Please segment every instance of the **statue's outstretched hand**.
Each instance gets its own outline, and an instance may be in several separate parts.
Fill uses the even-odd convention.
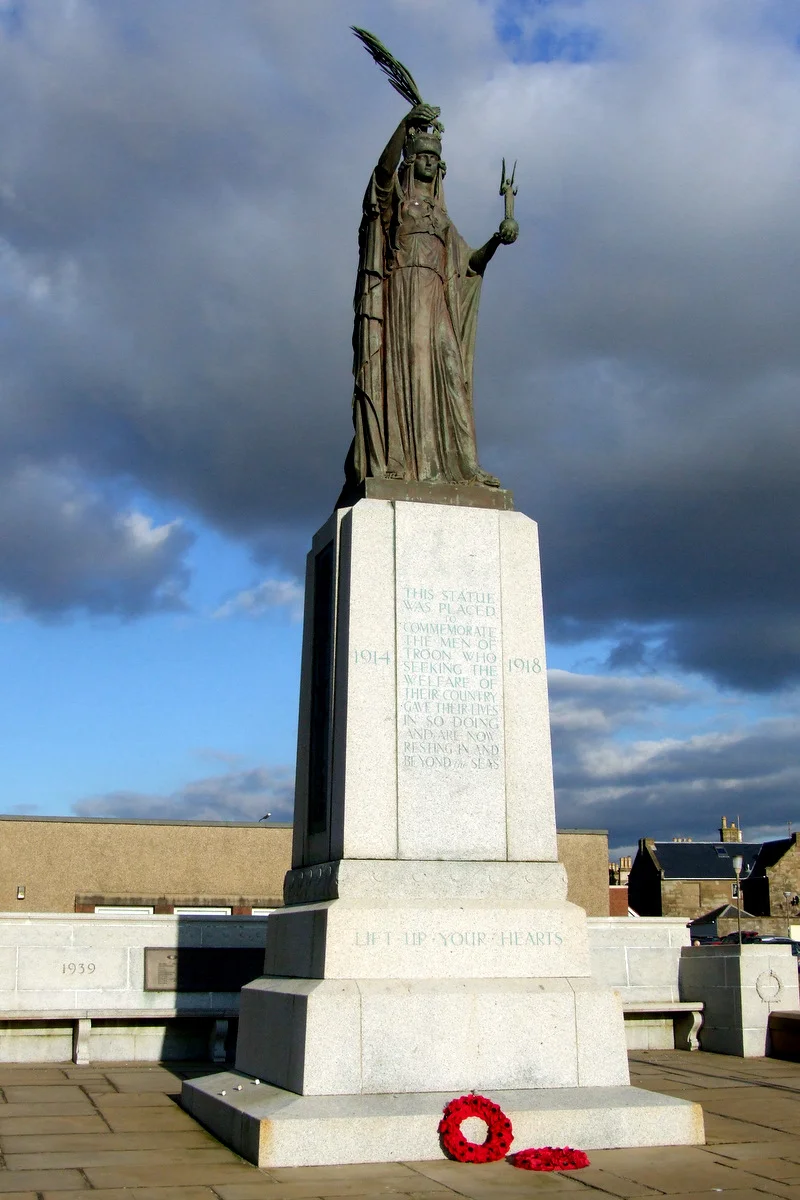
[[[407,126],[422,125],[427,125],[432,124],[441,113],[441,108],[423,103],[415,106],[405,118]]]
[[[505,218],[501,223],[499,227],[498,233],[501,243],[508,245],[513,243],[517,240],[519,233],[519,224],[512,218]]]

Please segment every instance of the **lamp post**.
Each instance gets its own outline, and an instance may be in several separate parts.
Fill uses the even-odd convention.
[[[743,857],[740,855],[735,855],[732,860],[732,863],[736,878],[737,904],[737,921],[738,943],[741,949],[742,940],[741,933],[741,886],[740,881],[743,864]]]

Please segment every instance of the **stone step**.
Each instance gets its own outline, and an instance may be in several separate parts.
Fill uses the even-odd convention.
[[[303,1096],[264,1084],[255,1085],[251,1076],[227,1072],[183,1083],[182,1104],[192,1116],[243,1157],[263,1168],[442,1159],[437,1129],[444,1105],[454,1097],[445,1093],[411,1093],[393,1095]],[[704,1142],[702,1109],[698,1104],[628,1086],[543,1089],[493,1092],[490,1097],[510,1118],[514,1131],[513,1151],[538,1146],[569,1146],[585,1150],[640,1146],[690,1145]]]

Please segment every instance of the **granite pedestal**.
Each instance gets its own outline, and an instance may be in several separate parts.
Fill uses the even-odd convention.
[[[235,1082],[220,1087],[219,1076],[184,1084],[184,1105],[240,1153],[266,1166],[434,1157],[438,1114],[451,1096],[474,1089],[513,1109],[518,1147],[537,1141],[593,1147],[702,1142],[702,1119],[696,1106],[630,1089],[621,1000],[591,977],[585,913],[566,901],[566,877],[557,855],[537,536],[535,522],[511,510],[366,498],[337,512],[315,538],[308,564],[293,858],[285,887],[286,907],[269,917],[264,977],[242,989]]]

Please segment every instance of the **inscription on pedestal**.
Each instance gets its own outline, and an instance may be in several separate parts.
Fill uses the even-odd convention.
[[[498,596],[493,591],[420,586],[403,586],[399,598],[399,755],[404,768],[453,772],[500,771],[502,762],[502,669]]]
[[[353,944],[359,948],[392,946],[421,947],[436,946],[440,948],[462,947],[476,949],[495,947],[516,947],[561,946],[564,941],[562,934],[554,930],[406,930],[395,931],[365,930],[354,932]]]
[[[506,774],[501,575],[496,513],[407,505],[397,505],[395,602],[396,618],[398,837],[401,857],[464,860],[505,859],[507,852],[505,797]]]

